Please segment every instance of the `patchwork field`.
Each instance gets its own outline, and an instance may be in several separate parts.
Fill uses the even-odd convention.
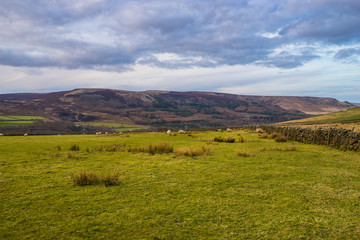
[[[115,132],[121,132],[139,130],[145,130],[149,128],[149,126],[147,126],[131,124],[116,123],[110,122],[89,122],[85,124],[91,126],[106,127],[110,128]]]
[[[2,115],[4,116],[0,116],[0,127],[13,126],[20,126],[33,124],[35,120],[44,120],[44,118],[37,116],[18,116],[6,115]]]
[[[186,135],[168,136],[164,133],[134,133],[118,135],[99,135],[0,137],[0,239],[169,239],[360,239],[360,154],[355,152],[344,152],[326,147],[290,142],[276,142],[271,139],[264,139],[251,132],[234,131],[230,132],[196,132]],[[93,181],[94,185],[83,185],[77,176],[86,176],[99,176],[101,181]],[[105,176],[116,176],[112,186],[106,186]],[[156,153],[163,149],[169,150],[162,154]],[[215,143],[214,139],[223,141]]]

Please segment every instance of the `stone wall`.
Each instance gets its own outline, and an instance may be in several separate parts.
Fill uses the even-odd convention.
[[[342,150],[360,151],[360,133],[345,129],[333,128],[328,128],[324,129],[320,128],[311,128],[289,127],[268,125],[259,126],[266,132],[269,133],[273,133],[277,132],[285,136],[289,140],[310,144],[324,145]],[[252,126],[254,127],[248,127],[253,130],[259,127]]]

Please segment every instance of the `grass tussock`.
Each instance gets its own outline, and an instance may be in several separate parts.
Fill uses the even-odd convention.
[[[70,148],[71,151],[79,151],[80,149],[79,145],[75,144],[73,144]]]
[[[83,186],[88,185],[96,185],[100,184],[101,180],[100,176],[97,174],[93,172],[81,171],[82,172],[75,173],[72,175],[72,179],[75,185]]]
[[[215,141],[211,138],[209,139],[198,139],[199,142],[204,142],[208,145],[218,145],[218,142],[213,142]]]
[[[108,186],[118,185],[120,183],[120,179],[119,179],[120,177],[118,172],[113,172],[115,173],[107,173],[103,175],[102,176],[102,177],[101,181],[103,185]]]
[[[277,142],[286,142],[287,140],[288,139],[284,136],[280,135],[275,138],[273,139]]]
[[[206,156],[213,151],[212,150],[212,149],[208,147],[203,146],[199,149],[196,149],[191,147],[189,148],[180,149],[176,151],[177,156],[195,157],[198,156]]]
[[[271,148],[264,147],[260,150],[263,151],[297,151],[297,147],[295,146],[290,146],[292,147],[281,148],[277,147]]]
[[[174,150],[173,146],[168,143],[164,142],[166,143],[154,144],[156,145],[151,144],[147,146],[129,146],[128,148],[128,152],[146,152],[153,155],[154,154],[170,153],[174,151]]]
[[[100,185],[109,186],[116,185],[120,183],[119,177],[119,173],[117,172],[111,173],[107,173],[102,175],[92,172],[84,171],[80,171],[82,172],[75,173],[72,175],[72,179],[74,184],[79,186],[94,185]]]
[[[215,142],[219,142],[234,143],[235,142],[235,138],[233,137],[226,137],[216,136],[215,138],[214,136],[214,140]]]
[[[269,134],[263,133],[259,134],[258,135],[259,139],[268,139],[269,136],[267,135]]]
[[[273,139],[275,139],[281,136],[279,133],[271,133],[268,137],[268,138]]]
[[[80,158],[80,157],[77,153],[69,152],[68,155],[68,159],[76,159],[76,160]]]
[[[239,150],[236,152],[238,156],[243,157],[252,157],[256,155],[252,153],[247,151],[241,150]]]
[[[272,139],[277,142],[286,142],[287,140],[288,139],[284,136],[278,133],[273,133],[269,135],[268,134],[267,138]]]
[[[96,150],[100,152],[114,152],[123,151],[125,145],[119,144],[111,144],[113,145],[108,145],[100,146],[96,147]]]
[[[239,140],[240,143],[242,143],[246,142],[246,138],[240,135]]]

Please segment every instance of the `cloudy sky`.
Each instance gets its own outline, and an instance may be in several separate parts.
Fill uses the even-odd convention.
[[[256,95],[286,95],[330,97],[360,103],[360,0],[169,0],[0,0],[0,93],[19,92],[44,92],[86,87],[95,87],[134,90],[160,89],[182,91],[197,90]]]

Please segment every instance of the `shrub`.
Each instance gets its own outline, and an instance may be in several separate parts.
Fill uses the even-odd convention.
[[[119,184],[120,180],[119,179],[119,173],[117,172],[113,173],[109,173],[101,175],[98,174],[93,172],[82,171],[72,175],[73,184],[81,186],[92,185],[101,185],[110,186]]]
[[[151,144],[146,147],[144,146],[129,146],[128,148],[128,152],[146,152],[152,154],[152,155],[158,153],[169,153],[173,152],[173,146],[168,143],[159,143],[161,144],[153,145]]]
[[[239,151],[239,150],[236,152],[238,156],[243,157],[249,157],[256,156],[254,154],[246,151]]]
[[[212,152],[212,149],[208,147],[202,146],[202,148],[200,149],[189,148],[177,150],[176,153],[179,156],[195,157],[196,156],[205,156]]]
[[[79,151],[80,149],[79,145],[75,144],[73,144],[70,148],[71,151]]]

